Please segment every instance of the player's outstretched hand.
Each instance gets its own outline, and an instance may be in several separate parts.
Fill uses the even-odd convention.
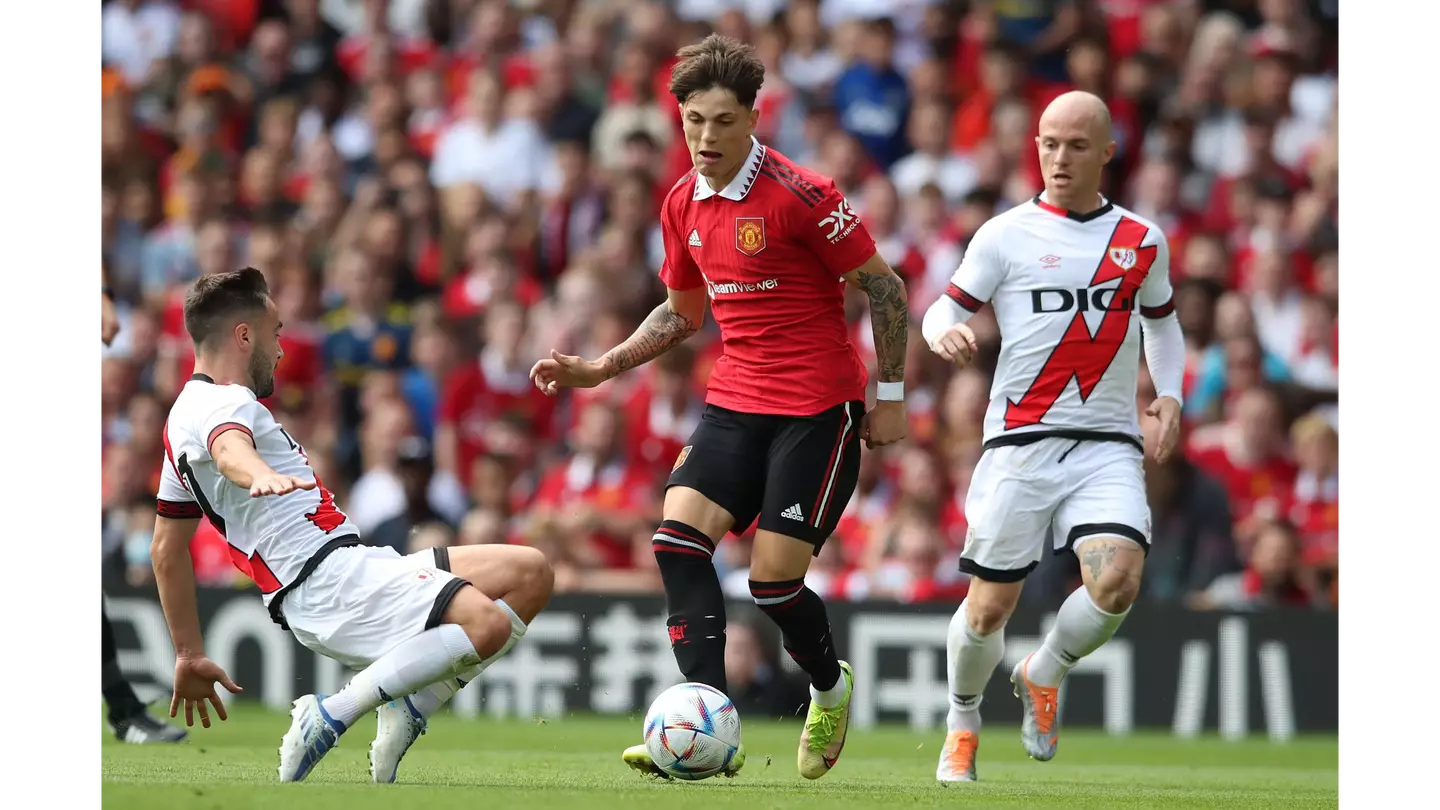
[[[244,691],[231,680],[222,668],[205,656],[192,658],[178,658],[176,663],[174,688],[170,710],[170,717],[175,718],[180,707],[184,705],[186,726],[194,726],[194,711],[198,708],[202,726],[209,729],[211,722],[206,704],[207,700],[214,708],[219,720],[223,721],[227,719],[226,709],[215,688],[217,682],[234,695]]]
[[[905,403],[897,401],[880,401],[864,416],[862,437],[868,448],[872,449],[896,443],[905,438],[908,426],[908,420]]]
[[[1166,396],[1157,398],[1146,410],[1146,414],[1159,419],[1159,439],[1155,446],[1154,457],[1156,462],[1163,464],[1170,458],[1178,444],[1181,424],[1181,406],[1175,398]]]
[[[930,347],[933,352],[942,358],[962,368],[970,362],[977,350],[976,336],[971,328],[965,324],[956,324],[948,329],[934,340]]]
[[[552,350],[550,358],[538,361],[530,372],[530,377],[538,389],[548,395],[555,396],[561,388],[592,388],[604,381],[607,377],[603,368],[599,362],[588,361],[576,356],[563,355],[557,351]]]
[[[310,490],[316,488],[316,482],[297,477],[272,472],[255,478],[250,489],[250,494],[252,498],[283,495],[298,490]]]

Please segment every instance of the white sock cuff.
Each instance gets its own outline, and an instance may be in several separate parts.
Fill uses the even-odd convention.
[[[479,661],[480,657],[468,635],[460,625],[452,623],[440,624],[436,629],[438,633],[447,657],[459,667],[468,668],[472,667]]]
[[[1125,611],[1118,613],[1111,613],[1104,610],[1097,605],[1085,586],[1081,585],[1078,590],[1083,597],[1089,608],[1107,621],[1122,619],[1127,616],[1131,608],[1127,607]]]
[[[519,637],[524,636],[528,627],[526,624],[510,606],[502,599],[497,599],[493,600],[495,605],[502,609],[510,619],[513,637]]]

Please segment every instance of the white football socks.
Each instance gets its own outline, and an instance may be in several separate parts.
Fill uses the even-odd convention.
[[[1054,624],[1037,653],[1031,657],[1026,669],[1026,677],[1037,686],[1057,687],[1065,675],[1078,661],[1098,649],[1111,638],[1127,616],[1129,611],[1117,614],[1107,613],[1096,606],[1083,584],[1069,596],[1060,608]]]
[[[981,725],[979,710],[984,688],[1004,655],[1004,628],[983,637],[969,625],[966,613],[966,601],[962,602],[952,618],[947,635],[948,681],[950,707],[947,714],[947,730],[978,733]]]
[[[329,716],[348,728],[361,716],[392,700],[476,666],[479,656],[466,632],[458,624],[445,624],[423,632],[399,644],[358,674],[342,690],[324,699],[321,706]]]
[[[467,684],[478,678],[485,669],[508,653],[526,632],[527,626],[513,610],[502,600],[496,599],[494,603],[508,614],[511,622],[512,630],[510,637],[500,650],[491,656],[481,661],[478,665],[459,674],[431,684],[408,696],[410,705],[421,717],[429,717],[447,702]]]

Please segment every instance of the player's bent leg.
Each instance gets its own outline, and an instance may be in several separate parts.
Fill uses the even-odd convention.
[[[302,585],[286,595],[281,608],[293,635],[306,647],[359,671],[344,688],[332,696],[308,695],[296,701],[290,728],[282,739],[279,774],[281,781],[301,781],[359,717],[423,687],[468,670],[505,645],[511,633],[511,613],[452,574],[435,568],[433,555],[424,560],[402,557],[389,548],[355,546],[336,550]]]
[[[973,575],[968,592],[952,618],[947,635],[947,676],[950,706],[946,716],[947,736],[937,765],[936,778],[942,782],[977,781],[976,757],[981,729],[980,709],[984,689],[1004,654],[1004,626],[1017,605],[1024,580],[995,582]]]
[[[1108,641],[1122,624],[1139,591],[1145,556],[1144,548],[1137,540],[1116,536],[1094,535],[1078,539],[1073,548],[1081,562],[1083,585],[1068,597],[1057,614],[1055,623],[1039,650],[1017,665],[1012,673],[1015,692],[1025,706],[1021,740],[1030,756],[1042,762],[1053,758],[1058,744],[1058,729],[1055,717],[1055,708],[1060,682],[1074,665]]]
[[[512,623],[510,643],[490,658],[496,661],[510,650],[524,632],[524,628],[544,609],[553,591],[553,570],[543,553],[533,547],[486,545],[435,549],[426,553],[433,554],[436,567],[455,574],[498,605],[512,611],[522,624],[518,631]],[[478,666],[428,685],[408,696],[401,696],[377,708],[377,733],[369,752],[371,774],[375,782],[390,783],[396,780],[400,762],[411,747],[427,731],[428,719],[465,686],[479,676],[483,668]]]
[[[935,773],[939,781],[973,781],[976,777],[975,761],[981,727],[981,707],[984,689],[1003,656],[1005,640],[1003,630],[1018,601],[1026,577],[1040,562],[1046,533],[1064,491],[1064,468],[1055,463],[1056,444],[1043,441],[1028,445],[1001,446],[985,450],[977,464],[966,499],[965,510],[970,526],[958,567],[971,578],[967,596],[951,621],[947,638],[949,709],[947,713],[947,738]]]
[[[553,592],[554,571],[543,552],[532,547],[508,545],[476,545],[433,549],[437,566],[468,582],[478,591],[493,600],[501,600],[528,625],[547,605]]]
[[[749,586],[754,600],[782,631],[784,648],[791,657],[811,678],[811,702],[797,752],[797,768],[808,780],[821,778],[837,763],[846,741],[854,675],[849,664],[838,659],[824,602],[816,593],[805,585],[805,576],[816,549],[815,543],[761,529],[757,533],[752,552]]]
[[[691,486],[671,485],[666,492],[661,522],[652,539],[652,545],[666,594],[669,636],[677,665],[686,681],[703,683],[725,692],[728,687],[724,672],[725,628],[726,623],[723,593],[712,561],[716,543],[736,522],[730,511]],[[643,774],[668,779],[668,775],[655,765],[644,744],[628,747],[622,754],[622,761]],[[743,744],[722,775],[733,778],[745,764]]]
[[[667,605],[667,627],[676,663],[687,682],[703,683],[723,692],[727,692],[724,663],[726,617],[723,593],[713,562],[713,553],[718,543],[736,522],[736,517],[727,509],[697,489],[686,486],[670,486],[666,492],[661,522],[652,538],[652,548],[663,582]]]

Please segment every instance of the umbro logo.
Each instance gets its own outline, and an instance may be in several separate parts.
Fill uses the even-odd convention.
[[[1040,259],[1043,269],[1055,269],[1059,267],[1060,258],[1052,254],[1048,254]]]
[[[697,230],[692,229],[690,236],[689,234],[688,245],[694,247],[704,247]]]
[[[782,513],[783,517],[794,520],[803,522],[805,518],[799,504],[797,503],[786,509]]]

